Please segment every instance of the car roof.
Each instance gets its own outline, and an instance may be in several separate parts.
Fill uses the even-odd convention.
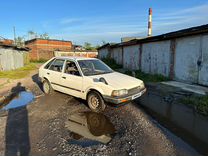
[[[79,60],[87,60],[98,59],[96,58],[90,58],[86,57],[72,56],[60,56],[58,57],[54,57],[57,59],[63,59],[67,60],[65,59]]]

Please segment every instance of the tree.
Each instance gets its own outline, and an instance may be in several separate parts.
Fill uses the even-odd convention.
[[[50,38],[48,34],[49,33],[42,33],[44,34],[40,34],[40,38],[45,39],[49,39]]]
[[[29,31],[28,32],[28,39],[40,38],[43,39],[49,39],[50,38],[48,34],[49,33],[44,32],[46,33],[40,34],[39,34],[31,30]]]
[[[85,42],[84,44],[84,48],[87,50],[92,50],[93,48],[91,44],[92,43]]]
[[[99,49],[97,48],[101,47],[99,44],[95,46],[95,49]]]
[[[104,45],[108,43],[104,40],[102,40],[102,45]]]
[[[19,37],[15,38],[15,43],[17,47],[23,47],[24,46],[24,42],[25,40],[24,36],[20,37],[22,36],[17,36]]]
[[[35,32],[31,30],[29,30],[28,33],[28,39],[33,39],[38,37],[38,34]]]

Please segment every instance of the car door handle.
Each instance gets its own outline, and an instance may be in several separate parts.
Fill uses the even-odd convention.
[[[66,77],[61,77],[64,79],[66,79]]]
[[[50,75],[50,73],[47,73],[47,75]]]

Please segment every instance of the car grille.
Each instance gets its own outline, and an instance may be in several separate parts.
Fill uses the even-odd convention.
[[[143,89],[145,88],[142,88],[139,86],[136,87],[132,88],[128,90],[128,94],[131,95],[139,92]]]

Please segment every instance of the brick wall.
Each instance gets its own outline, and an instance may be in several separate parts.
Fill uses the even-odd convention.
[[[13,40],[7,39],[3,39],[5,40],[0,40],[0,43],[4,45],[12,45],[13,44]]]
[[[30,54],[30,59],[33,60],[38,60],[43,59],[47,60],[53,57],[54,57],[54,51],[71,51],[72,47],[72,43],[71,41],[51,40],[38,39],[34,39],[29,41],[28,41],[25,43],[27,47],[29,47],[31,49]]]

